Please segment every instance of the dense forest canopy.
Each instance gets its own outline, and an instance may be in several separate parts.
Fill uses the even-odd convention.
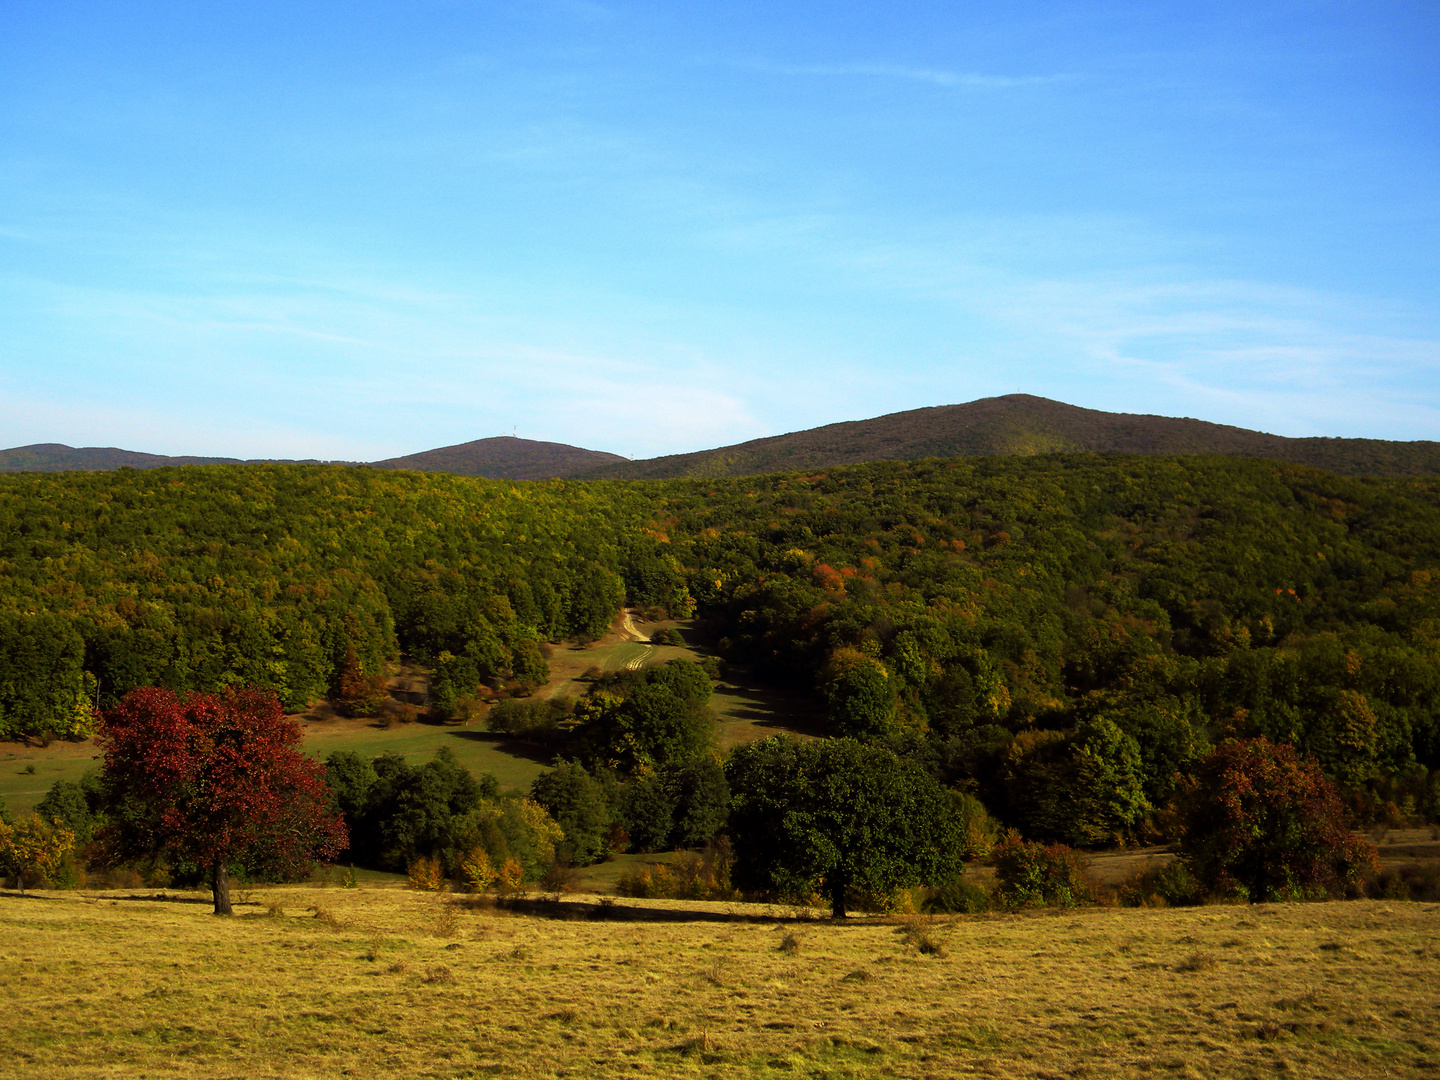
[[[834,733],[908,738],[953,783],[970,786],[1033,835],[1093,843],[1096,831],[1122,833],[1149,806],[1160,807],[1210,743],[1225,734],[1262,734],[1314,753],[1337,780],[1435,813],[1433,774],[1440,760],[1440,491],[1436,481],[1353,480],[1282,464],[1219,458],[1056,457],[885,463],[823,472],[666,486],[659,514],[702,608],[717,620],[723,653],[781,677],[812,679],[827,696]]]
[[[92,703],[110,704],[137,684],[208,690],[241,683],[273,688],[290,708],[299,708],[332,690],[349,647],[370,674],[403,651],[460,679],[543,674],[537,641],[603,633],[625,594],[620,572],[655,546],[639,530],[647,505],[638,491],[605,485],[516,484],[325,466],[236,466],[105,473],[27,474],[4,478],[0,494],[0,736],[84,730]]]
[[[955,789],[970,791],[1029,835],[1089,844],[1133,832],[1162,811],[1197,761],[1224,734],[1264,735],[1316,754],[1330,776],[1374,802],[1434,816],[1440,734],[1440,481],[1351,479],[1269,461],[1211,457],[1050,456],[877,463],[796,474],[700,481],[519,483],[329,466],[234,466],[0,477],[0,736],[84,733],[97,697],[103,706],[138,684],[206,690],[248,682],[274,689],[292,709],[335,690],[350,649],[368,674],[405,653],[435,669],[439,692],[466,693],[483,681],[544,678],[540,641],[599,635],[625,601],[707,618],[723,656],[824,696],[834,734],[887,743]]]

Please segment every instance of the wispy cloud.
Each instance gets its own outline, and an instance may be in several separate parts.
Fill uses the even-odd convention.
[[[1397,333],[1395,312],[1377,313],[1354,297],[1252,281],[1175,278],[1142,284],[1117,280],[1050,281],[1014,287],[989,299],[995,317],[1070,354],[1077,383],[1092,380],[1098,388],[1129,383],[1128,397],[1162,403],[1153,410],[1193,415],[1294,436],[1325,434],[1389,438],[1440,437],[1440,392],[1418,389],[1440,387],[1440,339],[1422,329],[1410,335]]]
[[[754,61],[745,65],[758,70],[781,75],[839,77],[864,77],[902,80],[950,88],[985,90],[1040,85],[1068,80],[1074,76],[1065,74],[1017,76],[955,71],[882,62],[860,62],[836,64],[814,64],[798,65]]]

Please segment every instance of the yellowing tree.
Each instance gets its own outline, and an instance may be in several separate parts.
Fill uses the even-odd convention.
[[[29,819],[12,825],[0,820],[0,873],[16,878],[17,886],[23,891],[27,879],[53,879],[67,854],[72,850],[75,840],[75,833],[58,822],[47,822],[34,813]]]

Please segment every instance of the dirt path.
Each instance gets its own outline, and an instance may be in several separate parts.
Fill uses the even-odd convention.
[[[622,633],[627,637],[632,640],[644,643],[648,643],[648,638],[640,632],[633,622],[633,613],[628,610],[624,610],[621,622]]]
[[[647,646],[646,651],[625,662],[623,666],[626,671],[639,671],[646,663],[649,658],[651,642],[646,636],[642,634],[634,624],[632,612],[625,610],[621,622],[621,630],[624,635],[631,640]]]

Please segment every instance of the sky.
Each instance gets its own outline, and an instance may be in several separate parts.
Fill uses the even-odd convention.
[[[1440,4],[1422,3],[866,3],[388,2],[104,3],[0,2],[0,446],[50,442],[177,454],[371,460],[507,433],[640,457],[690,451],[846,420],[1021,391],[1102,410],[1194,417],[1282,434],[1440,440]]]

